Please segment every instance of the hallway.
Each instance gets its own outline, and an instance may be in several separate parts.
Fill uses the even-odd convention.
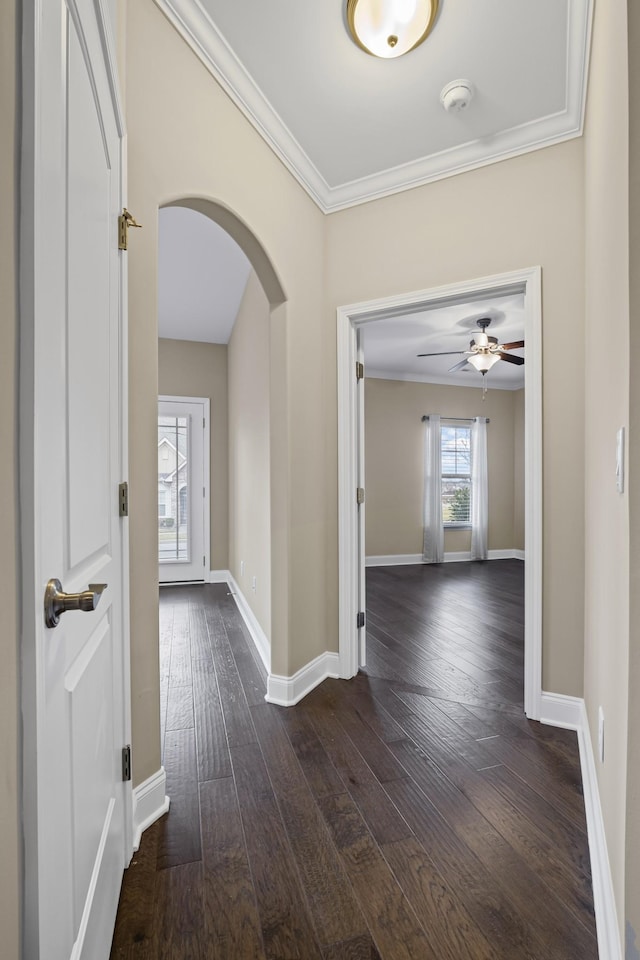
[[[143,835],[141,846],[125,876],[111,958],[136,960],[217,958],[295,960],[596,960],[597,948],[576,734],[527,721],[522,714],[522,562],[495,561],[484,564],[375,568],[368,570],[368,669],[350,682],[328,680],[295,707],[287,709],[264,703],[265,673],[225,584],[161,589],[161,684],[164,757],[171,811]]]

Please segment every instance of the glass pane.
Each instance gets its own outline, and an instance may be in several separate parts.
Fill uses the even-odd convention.
[[[190,561],[189,515],[188,440],[188,417],[158,416],[158,528],[159,562]]]
[[[471,431],[469,427],[459,426],[441,426],[442,475],[470,475],[471,469]]]
[[[469,478],[442,477],[442,504],[443,522],[470,522],[470,510],[471,490]]]

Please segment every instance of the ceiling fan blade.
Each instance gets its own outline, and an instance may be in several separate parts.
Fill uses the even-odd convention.
[[[467,363],[468,365],[468,360],[469,359],[465,358],[464,359],[455,364],[454,366],[450,368],[447,372],[454,372],[460,369],[466,365]]]
[[[426,353],[417,355],[417,357],[424,357],[439,356],[459,354],[465,352],[460,350],[455,351],[450,351],[438,353]]]
[[[522,348],[525,346],[525,340],[518,341],[509,343],[501,344],[501,348],[503,351]]]
[[[524,364],[525,361],[523,357],[514,356],[503,352],[499,352],[498,355],[500,359],[514,364],[520,365]]]

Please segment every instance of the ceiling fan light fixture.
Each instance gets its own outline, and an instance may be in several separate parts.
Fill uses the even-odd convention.
[[[347,22],[354,41],[366,52],[380,58],[396,58],[412,50],[424,41],[433,28],[438,10],[439,0],[347,0]]]
[[[478,353],[468,358],[468,363],[472,365],[475,369],[484,375],[497,362],[502,358],[498,355],[487,353]]]

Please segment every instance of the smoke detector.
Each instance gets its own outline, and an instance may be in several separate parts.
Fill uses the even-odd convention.
[[[440,101],[444,109],[448,112],[462,112],[467,109],[474,96],[475,90],[473,83],[468,80],[463,79],[461,80],[455,80],[447,84],[442,90],[440,96]]]

